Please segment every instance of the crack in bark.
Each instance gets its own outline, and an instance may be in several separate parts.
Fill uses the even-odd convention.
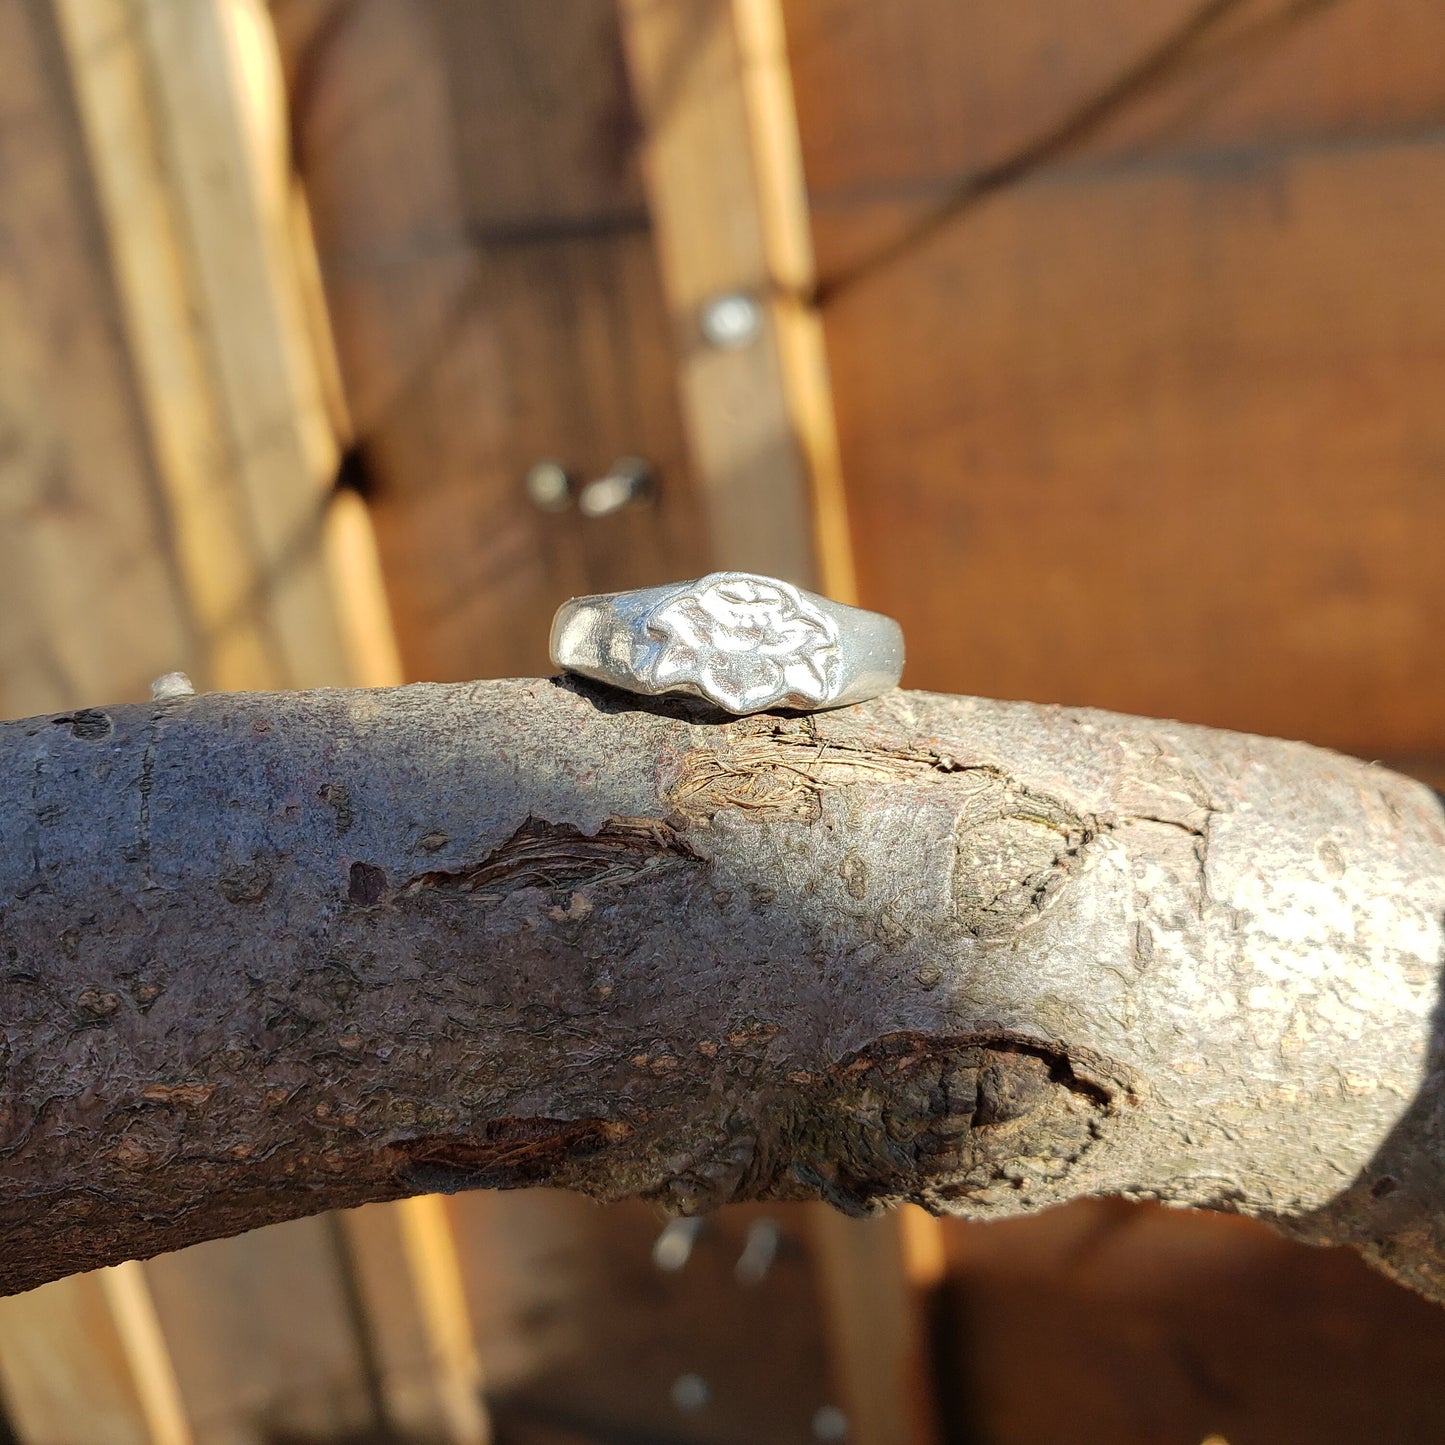
[[[397,1182],[408,1192],[453,1193],[476,1188],[515,1188],[546,1182],[567,1164],[579,1162],[630,1136],[630,1124],[598,1118],[574,1119],[507,1117],[485,1121],[475,1133],[464,1137],[430,1136],[394,1141],[388,1148]]]
[[[160,724],[164,716],[164,709],[152,710],[148,727],[147,740],[142,760],[138,786],[139,800],[138,833],[139,854],[143,870],[143,886],[150,889],[154,884],[151,856],[151,833],[150,800],[154,785],[154,769],[156,753],[158,749]]]
[[[766,733],[746,736],[724,748],[693,749],[677,763],[664,788],[666,800],[686,816],[709,819],[724,808],[737,808],[759,819],[792,816],[809,823],[821,817],[821,799],[827,788],[909,781],[931,773],[992,779],[1026,799],[1037,796],[1052,809],[1063,806],[1045,795],[1036,795],[994,763],[966,763],[934,750],[893,749],[820,738],[811,718],[801,730],[772,726]]]
[[[1194,884],[1198,892],[1197,905],[1198,916],[1203,919],[1214,900],[1211,895],[1208,877],[1209,831],[1212,820],[1225,810],[1211,804],[1205,804],[1200,807],[1204,822],[1197,824],[1177,818],[1160,815],[1131,812],[1126,816],[1106,821],[1103,826],[1108,832],[1114,832],[1123,827],[1145,825],[1167,828],[1187,838],[1193,861]]]
[[[36,893],[49,891],[43,869],[40,851],[40,825],[39,780],[43,770],[43,762],[38,760],[30,771],[29,784],[29,810],[26,823],[25,837],[29,855],[33,881],[17,892],[17,901],[24,901]]]
[[[1197,839],[1205,840],[1207,824],[1197,826],[1179,819],[1155,815],[1134,813],[1119,821],[1127,824],[1148,823],[1177,829]],[[1211,817],[1214,810],[1210,810]]]
[[[414,895],[428,889],[479,895],[490,900],[524,888],[569,889],[581,884],[621,883],[671,867],[699,864],[703,861],[667,822],[650,817],[621,817],[608,820],[594,835],[587,835],[573,825],[529,817],[506,841],[476,864],[457,869],[428,870],[389,892],[369,878],[360,899],[353,880],[353,902],[379,902],[382,898]]]

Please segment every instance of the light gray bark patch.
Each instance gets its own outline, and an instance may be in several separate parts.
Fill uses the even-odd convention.
[[[952,890],[956,918],[970,934],[982,940],[1006,938],[1037,921],[1083,864],[1086,851],[1097,835],[1097,827],[1061,802],[989,773],[971,773],[967,798],[959,819]]]
[[[969,933],[982,940],[1009,937],[1039,918],[1068,879],[1077,872],[1100,828],[1058,799],[1027,786],[994,764],[962,765],[935,752],[828,743],[809,730],[774,730],[743,735],[723,748],[694,749],[683,756],[663,786],[668,803],[684,818],[710,819],[724,809],[735,809],[759,823],[788,819],[811,824],[821,819],[824,795],[840,788],[916,784],[922,777],[943,775],[958,804],[957,854],[952,882],[955,916]],[[863,897],[866,875],[861,858],[848,858],[840,872],[852,897]]]
[[[529,817],[506,841],[476,864],[450,870],[432,870],[416,876],[396,890],[403,895],[435,890],[499,897],[524,888],[569,889],[579,885],[619,883],[676,866],[702,866],[702,860],[667,822],[652,817],[611,818],[592,836],[571,825]]]

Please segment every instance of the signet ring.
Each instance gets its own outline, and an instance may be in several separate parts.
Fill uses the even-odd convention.
[[[866,700],[898,685],[904,658],[902,629],[892,618],[823,598],[780,580],[747,572],[723,571],[690,581],[624,592],[577,597],[561,605],[554,618],[550,642],[551,660],[566,671],[645,696],[678,693],[704,698],[727,712],[741,715],[775,708],[826,709]]]

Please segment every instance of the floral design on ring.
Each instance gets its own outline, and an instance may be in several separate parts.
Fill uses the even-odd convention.
[[[643,669],[659,688],[688,687],[733,712],[761,710],[788,701],[800,706],[827,705],[836,688],[838,634],[835,622],[786,583],[746,573],[714,573],[652,609],[646,619],[646,632],[661,641]]]

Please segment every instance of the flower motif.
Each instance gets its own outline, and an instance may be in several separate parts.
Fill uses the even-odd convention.
[[[647,634],[661,640],[641,670],[659,688],[687,687],[734,713],[757,711],[790,700],[802,706],[826,705],[834,689],[837,670],[837,634],[834,622],[789,585],[748,573],[714,573],[654,608],[645,620]]]

